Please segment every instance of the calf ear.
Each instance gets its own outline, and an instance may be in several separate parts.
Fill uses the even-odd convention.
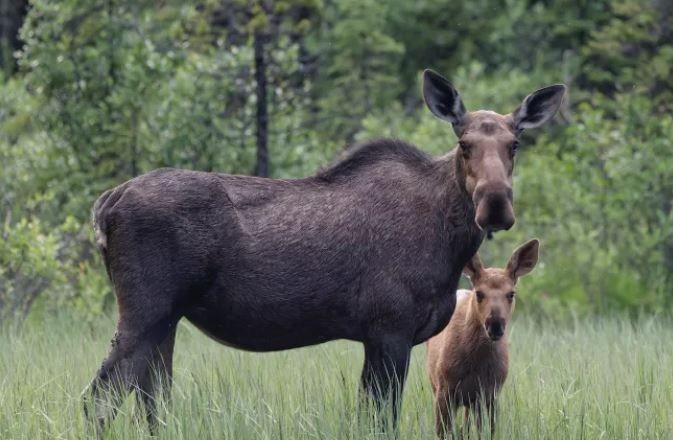
[[[457,91],[448,80],[433,70],[425,69],[423,76],[423,95],[426,105],[435,116],[452,124],[456,135],[460,137],[464,127],[464,119],[466,112],[465,107]]]
[[[562,84],[557,84],[540,89],[532,93],[525,98],[520,106],[512,113],[515,129],[519,133],[525,129],[534,128],[541,126],[552,118],[557,112],[561,104],[566,91],[566,86]]]
[[[463,269],[463,273],[473,282],[477,279],[483,270],[483,267],[479,256],[477,252],[468,262]]]
[[[519,247],[514,251],[507,265],[507,270],[512,279],[516,280],[520,277],[525,275],[532,271],[538,262],[539,250],[539,242],[537,239],[533,239]]]

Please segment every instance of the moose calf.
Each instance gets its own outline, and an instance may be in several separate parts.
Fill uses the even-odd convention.
[[[530,272],[536,265],[538,258],[539,241],[534,239],[515,249],[506,268],[484,268],[477,253],[466,265],[464,272],[470,279],[473,290],[458,290],[455,313],[446,328],[427,342],[427,366],[434,394],[436,415],[436,430],[440,438],[451,432],[453,409],[464,405],[466,423],[470,410],[474,410],[478,429],[481,429],[481,408],[483,404],[490,418],[492,434],[495,426],[494,406],[496,397],[507,376],[508,364],[508,349],[505,329],[514,309],[515,297],[514,289],[518,278]]]

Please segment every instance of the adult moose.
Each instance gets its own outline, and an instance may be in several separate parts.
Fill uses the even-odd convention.
[[[93,411],[100,427],[114,414],[103,401],[102,391],[111,391],[114,409],[132,388],[145,402],[151,427],[154,421],[154,399],[159,383],[170,384],[176,324],[183,317],[221,343],[244,350],[263,351],[290,349],[343,338],[363,342],[366,357],[361,379],[363,389],[379,402],[390,398],[395,418],[412,346],[428,339],[446,326],[455,307],[455,292],[462,269],[477,250],[487,232],[510,228],[514,222],[511,191],[513,162],[521,130],[541,126],[556,113],[566,88],[558,84],[531,93],[513,113],[504,116],[490,111],[467,112],[455,88],[441,75],[426,69],[422,93],[431,112],[452,124],[460,145],[441,157],[430,157],[409,144],[394,140],[375,140],[356,147],[335,164],[308,178],[292,180],[269,179],[170,169],[157,170],[128,181],[100,196],[94,207],[94,225],[98,244],[117,296],[119,319],[111,350],[92,383]]]

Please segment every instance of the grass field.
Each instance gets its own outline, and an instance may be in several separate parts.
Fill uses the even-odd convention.
[[[511,352],[510,375],[502,393],[496,437],[506,439],[556,438],[561,439],[602,438],[606,439],[673,438],[673,324],[666,320],[642,319],[634,323],[624,320],[582,320],[560,328],[519,319],[510,328]],[[254,354],[223,347],[209,340],[188,324],[181,324],[176,347],[174,397],[159,433],[159,438],[214,439],[375,439],[392,437],[376,430],[357,408],[357,386],[362,360],[360,345],[342,341],[309,348],[269,354]],[[92,329],[65,319],[52,319],[39,324],[30,324],[20,331],[5,327],[0,335],[0,439],[85,438],[87,433],[79,396],[103,358],[114,326],[111,319]],[[434,437],[432,400],[424,365],[425,346],[415,348],[402,411],[399,439],[425,439]],[[106,437],[124,439],[150,437],[133,399],[129,399]]]

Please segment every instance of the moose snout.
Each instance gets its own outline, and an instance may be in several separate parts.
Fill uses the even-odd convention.
[[[474,201],[476,208],[476,214],[475,221],[479,228],[485,231],[493,232],[501,230],[508,230],[515,224],[515,218],[512,205],[512,190],[510,186],[506,185],[479,185],[475,191],[474,196]]]
[[[485,326],[488,334],[491,340],[496,341],[500,339],[504,334],[506,324],[503,318],[499,318],[491,317],[486,320]]]

